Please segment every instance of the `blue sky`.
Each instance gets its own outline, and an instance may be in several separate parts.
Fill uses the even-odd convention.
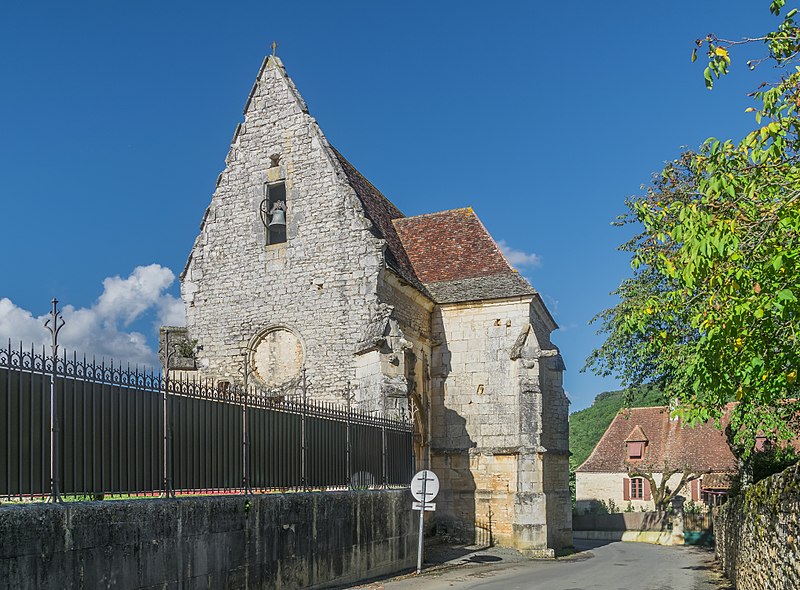
[[[180,316],[177,282],[258,69],[272,42],[328,139],[407,215],[472,205],[494,237],[516,252],[512,257],[542,295],[562,328],[553,335],[569,367],[564,380],[575,410],[587,406],[598,392],[616,387],[616,382],[579,372],[587,355],[600,341],[587,321],[615,301],[609,294],[630,271],[627,258],[615,250],[629,232],[610,225],[629,197],[684,146],[696,146],[709,136],[739,138],[752,123],[747,94],[772,72],[750,72],[734,54],[733,75],[711,93],[703,87],[701,63],[689,62],[694,39],[712,31],[731,39],[763,32],[774,23],[765,2],[724,1],[620,2],[282,2],[35,2],[7,0],[0,9],[0,229],[0,338],[42,339],[38,324],[54,294],[63,302],[68,323],[61,335],[73,346],[138,361],[152,360],[157,324]]]

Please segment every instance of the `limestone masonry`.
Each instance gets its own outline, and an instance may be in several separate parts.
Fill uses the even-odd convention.
[[[259,385],[274,395],[297,395],[304,377],[309,397],[341,403],[347,395],[363,410],[414,417],[417,465],[435,470],[442,482],[437,511],[429,524],[439,532],[469,539],[489,528],[495,542],[543,556],[571,543],[571,506],[568,485],[568,403],[562,387],[563,362],[549,335],[557,327],[536,291],[511,267],[470,207],[407,218],[328,143],[280,61],[272,55],[265,60],[244,109],[245,121],[237,127],[216,189],[180,280],[189,338],[198,340],[197,371],[218,382],[239,383],[245,361]]]

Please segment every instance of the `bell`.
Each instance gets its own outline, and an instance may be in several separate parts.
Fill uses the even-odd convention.
[[[272,218],[269,224],[269,228],[274,228],[278,226],[286,227],[286,222],[285,211],[281,209],[277,209],[272,213]]]

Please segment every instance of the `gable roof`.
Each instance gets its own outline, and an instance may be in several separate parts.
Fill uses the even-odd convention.
[[[649,440],[643,431],[641,427],[637,424],[634,428],[629,436],[625,440],[625,442],[646,442]]]
[[[649,433],[642,462],[657,469],[666,463],[673,467],[689,466],[698,471],[733,472],[737,467],[736,459],[728,446],[724,432],[715,428],[712,420],[694,428],[684,427],[680,419],[670,420],[668,406],[630,408],[617,414],[588,458],[576,471],[583,472],[626,472],[626,442],[637,428],[643,433]]]
[[[463,208],[441,212],[393,219],[392,223],[417,276],[426,287],[437,303],[447,303],[535,294],[535,289],[508,264],[500,249],[471,208]]]

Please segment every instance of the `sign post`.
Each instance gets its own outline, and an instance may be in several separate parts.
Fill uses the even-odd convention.
[[[419,510],[419,527],[418,550],[417,571],[418,575],[422,571],[423,549],[424,511],[435,511],[436,506],[432,501],[438,493],[439,489],[439,481],[437,476],[430,470],[421,470],[412,478],[411,487],[411,492],[413,496],[417,501],[412,504],[412,510]]]

